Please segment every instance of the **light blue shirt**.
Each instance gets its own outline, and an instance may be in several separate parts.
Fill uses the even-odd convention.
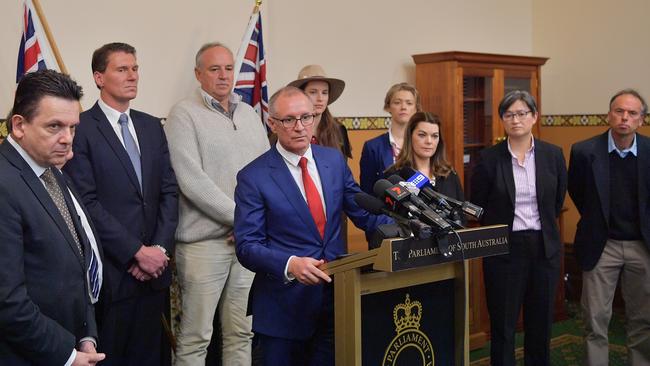
[[[611,129],[608,132],[608,153],[610,153],[615,150],[617,153],[621,158],[625,158],[626,157],[628,153],[632,153],[634,156],[638,156],[637,151],[636,134],[634,135],[634,139],[632,145],[627,149],[621,150],[617,148],[613,139]]]

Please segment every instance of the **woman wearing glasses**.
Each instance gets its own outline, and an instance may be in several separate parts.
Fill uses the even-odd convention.
[[[345,157],[351,158],[351,148],[346,128],[334,119],[328,108],[330,104],[337,100],[344,90],[345,84],[343,80],[332,78],[328,78],[323,68],[319,65],[307,65],[299,71],[298,79],[287,84],[302,89],[309,97],[315,109],[315,115],[313,131],[312,143],[335,148],[341,151]]]
[[[411,117],[417,112],[421,111],[420,99],[419,94],[416,88],[407,83],[399,83],[392,86],[388,91],[385,97],[384,104],[384,110],[391,114],[391,123],[388,132],[365,142],[360,161],[360,185],[362,190],[369,194],[373,194],[373,187],[376,181],[384,177],[384,171],[396,161],[404,142],[404,136],[407,124]]]
[[[509,226],[510,254],[483,258],[484,279],[491,331],[491,365],[515,365],[514,347],[516,323],[522,306],[524,325],[524,356],[526,365],[550,365],[550,341],[555,293],[560,273],[561,240],[557,221],[564,201],[567,179],[565,160],[559,147],[534,138],[532,130],[539,117],[536,101],[528,92],[517,90],[508,93],[501,102],[498,110],[507,137],[505,141],[482,151],[481,158],[472,175],[471,201],[484,208],[482,225],[505,224]]]
[[[435,190],[450,197],[464,202],[464,194],[458,176],[446,158],[445,147],[441,132],[441,121],[438,116],[427,112],[417,112],[410,119],[405,129],[403,144],[394,164],[387,169],[384,175],[400,174],[400,170],[407,168],[418,171],[428,177]]]

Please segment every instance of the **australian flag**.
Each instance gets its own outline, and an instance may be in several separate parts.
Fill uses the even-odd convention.
[[[52,69],[59,70],[51,55],[50,47],[46,37],[42,35],[42,29],[40,21],[31,1],[27,0],[24,4],[22,37],[21,37],[17,65],[16,82],[18,83],[26,73],[32,72],[43,69]]]
[[[236,76],[234,92],[240,95],[245,103],[249,104],[256,110],[265,126],[268,116],[268,89],[266,75],[266,63],[263,43],[261,14],[257,6],[251,17],[242,43],[238,52],[235,66]]]

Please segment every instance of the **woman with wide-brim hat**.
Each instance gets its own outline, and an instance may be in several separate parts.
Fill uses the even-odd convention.
[[[351,148],[346,128],[341,123],[337,122],[329,111],[328,106],[339,98],[345,87],[345,81],[338,79],[328,77],[321,65],[307,65],[300,70],[297,79],[287,84],[302,89],[308,95],[314,106],[316,116],[314,122],[314,134],[312,138],[312,142],[320,145],[332,147],[340,150],[345,157],[351,158]]]

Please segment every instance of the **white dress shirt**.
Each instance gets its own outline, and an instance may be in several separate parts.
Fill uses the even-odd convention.
[[[135,130],[133,122],[130,115],[130,108],[123,112],[120,112],[114,109],[109,106],[100,98],[98,100],[98,104],[103,113],[104,113],[122,145],[124,146],[124,143],[121,130],[121,126],[119,124],[119,118],[122,113],[125,113],[128,117],[129,122],[128,124],[128,128],[135,142],[138,152],[140,152],[138,137]]]

